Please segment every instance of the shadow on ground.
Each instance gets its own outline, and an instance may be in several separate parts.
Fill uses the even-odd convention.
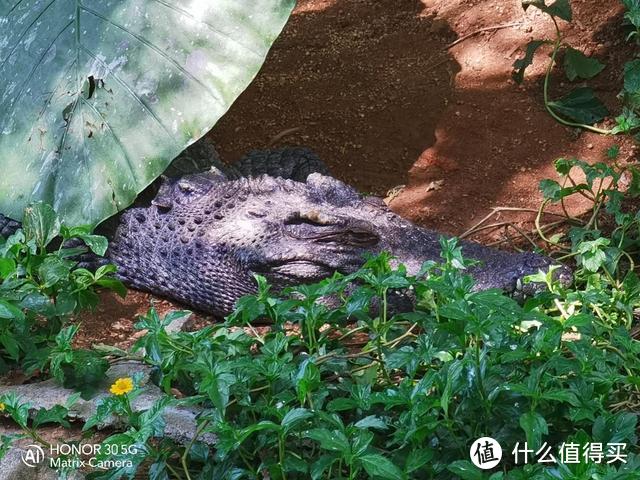
[[[458,235],[481,218],[495,205],[536,208],[540,199],[536,185],[541,178],[554,178],[552,163],[558,156],[578,156],[591,161],[600,160],[613,139],[587,134],[579,135],[553,121],[542,108],[541,79],[544,73],[544,52],[529,72],[523,88],[510,82],[511,66],[529,40],[550,34],[548,19],[531,11],[525,15],[517,2],[486,0],[472,5],[460,0],[302,0],[253,84],[210,133],[224,159],[231,162],[251,149],[287,145],[308,145],[318,152],[338,177],[365,191],[384,195],[393,186],[407,184],[390,204],[396,212],[425,226]],[[621,48],[620,7],[612,8],[594,0],[574,4],[575,22],[565,29],[571,44],[610,63],[593,85],[612,108],[621,83],[620,66],[629,53]],[[154,297],[140,292],[132,292],[124,302],[105,293],[99,312],[85,316],[78,343],[86,345],[99,340],[102,331],[107,343],[126,346],[136,338],[132,336],[134,316],[145,311]],[[514,23],[519,25],[487,31],[448,49],[451,42],[478,29]],[[156,304],[162,312],[182,307],[160,299]],[[554,78],[554,95],[562,92],[559,78]],[[527,213],[513,221],[532,219]],[[200,316],[195,321],[211,321]]]
[[[350,0],[332,2],[302,1],[274,46],[262,70],[254,82],[241,96],[210,134],[225,160],[234,160],[251,149],[279,145],[303,144],[313,147],[338,177],[366,192],[385,193],[388,189],[405,182],[406,173],[420,153],[433,144],[435,127],[448,103],[459,67],[443,47],[456,37],[447,23],[420,14],[424,8],[420,2],[404,0],[387,0],[375,1]]]

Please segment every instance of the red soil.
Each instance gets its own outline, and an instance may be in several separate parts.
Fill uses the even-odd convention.
[[[542,199],[536,186],[541,178],[554,178],[553,161],[560,156],[576,156],[592,162],[604,159],[604,151],[614,143],[614,138],[579,132],[556,123],[542,108],[542,80],[548,56],[540,52],[522,87],[511,81],[512,65],[530,39],[551,37],[554,28],[548,18],[532,8],[523,13],[518,0],[301,0],[255,81],[210,133],[224,159],[231,161],[252,149],[288,145],[306,145],[314,149],[338,177],[364,191],[383,195],[397,186],[389,204],[396,212],[424,226],[459,235],[498,206],[536,209]],[[591,85],[614,112],[620,108],[615,97],[621,87],[621,65],[631,55],[621,30],[621,4],[596,0],[573,1],[574,22],[561,25],[571,45],[608,63],[604,72]],[[133,317],[149,308],[151,296],[132,291],[125,302],[107,294],[97,314],[85,315],[79,343],[103,342],[123,346],[131,344]],[[529,230],[533,212],[502,212],[494,221],[507,220]],[[622,160],[632,160],[636,152],[630,142],[622,142]],[[558,95],[569,88],[559,76],[553,79],[553,96]],[[500,240],[505,234],[501,229],[476,238],[485,241]],[[177,309],[167,301],[159,301],[160,310]],[[451,43],[472,34],[455,45]]]

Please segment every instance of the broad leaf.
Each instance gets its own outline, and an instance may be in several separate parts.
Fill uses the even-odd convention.
[[[450,472],[456,475],[463,480],[482,480],[484,477],[481,470],[474,466],[470,461],[466,460],[457,460],[449,465],[447,468]]]
[[[108,246],[108,242],[106,238],[102,236],[98,235],[88,234],[83,234],[78,237],[89,247],[91,251],[98,255],[103,256],[106,251]]]
[[[50,256],[45,258],[41,265],[38,267],[38,272],[41,277],[44,287],[50,287],[59,282],[68,280],[70,274],[71,268],[68,262],[65,261],[56,256]]]
[[[361,462],[368,475],[372,478],[378,478],[392,480],[403,480],[405,476],[402,471],[387,458],[377,454],[370,454],[360,457]]]
[[[65,388],[72,388],[82,393],[82,397],[86,399],[99,390],[99,386],[106,376],[105,374],[109,366],[108,362],[94,352],[89,350],[74,350],[72,363],[66,363],[62,364],[63,384]]]
[[[572,21],[572,9],[569,0],[557,0],[552,3],[547,5],[545,0],[522,0],[522,5],[525,11],[529,6],[534,6],[539,9],[552,16],[560,18],[568,22]]]
[[[294,5],[294,0],[129,0],[64,2],[8,0],[0,3],[0,171],[0,212],[18,220],[27,204],[40,200],[52,205],[67,225],[95,224],[129,205],[138,193],[164,171],[172,159],[211,128],[254,77]]]
[[[548,426],[546,420],[536,412],[526,412],[520,416],[519,423],[526,436],[527,443],[530,448],[537,449],[541,446],[542,436],[548,434]]]
[[[597,418],[593,426],[593,439],[598,442],[607,443],[612,443],[627,442],[633,444],[637,443],[636,431],[638,418],[635,413],[621,412],[616,414],[612,414],[608,413],[603,416]]]
[[[532,64],[534,56],[539,47],[550,42],[542,40],[533,40],[527,44],[524,57],[515,61],[513,65],[514,71],[512,75],[514,79],[517,83],[522,83],[524,79],[525,69]]]
[[[306,436],[319,442],[322,449],[333,451],[343,452],[345,454],[350,452],[350,444],[344,433],[336,430],[331,431],[325,428],[317,428],[307,432]]]
[[[63,406],[58,404],[53,406],[51,409],[40,408],[36,414],[33,423],[34,429],[44,424],[51,423],[56,423],[70,429],[70,425],[67,419],[68,413],[68,409]]]
[[[5,319],[20,319],[24,318],[24,314],[20,308],[18,308],[7,301],[0,298],[0,318]]]
[[[284,431],[287,432],[301,422],[313,416],[313,413],[306,409],[302,408],[294,408],[287,413],[281,421],[281,425]]]
[[[574,90],[560,99],[555,101],[549,102],[549,106],[556,112],[570,119],[580,123],[591,125],[605,118],[609,113],[607,109],[598,98],[594,95],[593,90],[587,87],[581,87]]]
[[[24,209],[23,220],[23,229],[27,240],[34,240],[37,245],[42,248],[46,247],[60,232],[60,223],[57,215],[50,205],[40,202],[35,202]],[[1,194],[0,196],[0,204],[3,200]]]
[[[588,57],[578,50],[571,48],[567,48],[564,59],[565,72],[569,80],[573,81],[578,78],[583,79],[589,79],[599,74],[606,66],[596,59]]]
[[[635,94],[640,92],[640,60],[634,60],[626,63],[624,67],[624,91],[630,94]]]
[[[557,0],[547,7],[541,9],[550,15],[560,18],[568,22],[572,21],[572,11],[571,6],[568,0]]]
[[[16,264],[13,259],[5,258],[0,258],[0,280],[7,277],[16,271]]]

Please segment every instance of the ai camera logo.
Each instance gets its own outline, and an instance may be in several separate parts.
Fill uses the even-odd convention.
[[[43,461],[45,456],[44,450],[38,445],[34,444],[31,444],[26,447],[26,450],[22,452],[21,459],[24,464],[28,467],[35,467]]]
[[[470,458],[473,464],[477,467],[484,470],[491,469],[498,465],[502,457],[502,449],[499,443],[494,439],[490,437],[482,437],[474,441],[470,449]]]

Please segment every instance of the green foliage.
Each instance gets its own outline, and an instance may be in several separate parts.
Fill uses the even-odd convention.
[[[49,444],[41,438],[37,431],[39,427],[48,424],[56,424],[67,428],[71,427],[68,420],[69,415],[69,411],[78,399],[80,395],[71,395],[65,405],[56,405],[50,409],[41,408],[31,415],[31,420],[29,413],[32,407],[29,403],[23,402],[20,399],[15,393],[8,393],[0,396],[0,409],[1,413],[7,416],[17,424],[22,429],[22,433],[17,434],[3,435],[0,438],[0,459],[8,451],[15,442],[27,438],[38,444],[48,446]]]
[[[73,348],[71,343],[78,329],[77,324],[62,329],[55,337],[56,344],[49,353],[50,367],[51,374],[65,387],[74,389],[82,393],[83,397],[87,398],[94,394],[104,379],[109,366],[107,360],[97,353],[91,350]]]
[[[565,72],[569,80],[573,81],[579,78],[582,79],[591,79],[600,73],[606,66],[597,60],[586,56],[578,50],[568,47],[565,52],[564,63]]]
[[[630,27],[630,31],[627,36],[627,40],[634,39],[637,43],[640,38],[640,1],[636,0],[621,0],[626,9],[624,17],[625,20]]]
[[[572,12],[569,0],[560,0],[548,5],[545,0],[522,0],[523,8],[535,7],[548,14],[555,25],[556,35],[554,40],[538,39],[529,42],[526,47],[524,57],[514,62],[513,78],[519,83],[523,82],[526,69],[533,63],[535,55],[539,48],[547,44],[552,45],[551,59],[547,68],[544,84],[544,104],[550,115],[564,125],[581,128],[603,134],[634,133],[640,126],[638,111],[640,107],[640,61],[632,59],[625,64],[623,88],[618,96],[622,101],[622,113],[615,116],[616,124],[612,129],[597,128],[592,125],[605,119],[609,114],[608,110],[591,89],[583,86],[575,88],[561,98],[554,100],[549,99],[549,89],[550,77],[558,55],[564,54],[564,71],[569,82],[588,80],[598,75],[606,66],[597,59],[592,58],[566,44],[556,19],[561,19],[568,22],[572,21]],[[627,36],[627,40],[634,38],[638,42],[640,29],[640,3],[636,0],[621,0],[626,9],[625,20],[632,30]]]
[[[541,285],[538,293],[520,303],[497,290],[475,291],[468,261],[456,239],[441,239],[441,262],[426,262],[415,277],[402,266],[392,268],[389,254],[368,258],[361,269],[350,275],[337,274],[319,283],[275,291],[263,277],[257,277],[258,293],[241,299],[227,321],[192,332],[167,332],[167,327],[190,312],[172,312],[162,317],[153,308],[135,324],[143,333],[133,347],[153,369],[151,378],[165,394],[145,411],[133,411],[132,401],[142,393],[141,376],[116,381],[82,429],[87,436],[113,415],[125,426],[103,440],[99,461],[129,460],[122,466],[90,473],[92,479],[119,479],[147,473],[152,479],[360,479],[513,480],[635,479],[640,468],[637,413],[640,406],[640,342],[632,334],[640,300],[640,280],[634,270],[640,244],[640,216],[626,205],[640,194],[640,172],[617,163],[619,149],[612,147],[605,154],[612,161],[592,164],[576,159],[558,159],[554,165],[561,179],[540,182],[544,198],[537,221],[542,239],[553,245],[565,261],[575,260],[574,286],[559,283],[552,268],[524,279]],[[16,348],[15,354],[74,388],[85,396],[99,391],[107,363],[92,351],[71,348],[77,326],[62,327],[70,312],[86,305],[78,300],[59,314],[31,313],[39,302],[25,303],[17,292],[38,293],[56,307],[63,291],[79,292],[75,275],[85,278],[71,259],[81,250],[57,245],[57,237],[90,236],[88,230],[63,227],[49,208],[37,203],[29,210],[24,230],[3,241],[0,268],[3,277],[0,319],[14,329],[33,316],[30,332],[39,332],[38,354]],[[67,426],[70,404],[33,412],[13,394],[0,397],[0,407],[24,432],[0,437],[0,456],[16,441],[25,438],[46,446],[38,427],[52,423]],[[580,463],[517,463],[512,451],[525,442],[535,452],[547,445],[557,459],[562,445],[573,444],[581,450],[589,443],[625,443],[626,463],[581,458]],[[564,202],[576,194],[592,201],[592,212],[584,218],[571,218],[572,229],[548,238],[539,221],[547,204]],[[199,411],[196,436],[184,446],[164,437],[166,408],[193,406]],[[493,437],[503,446],[503,459],[496,471],[482,472],[468,460],[472,441],[485,436]],[[105,245],[101,237],[89,237],[88,246],[103,253]],[[79,285],[92,291],[102,283],[93,275]],[[415,306],[408,312],[395,307],[409,299]],[[268,321],[271,327],[257,331],[253,323]],[[8,355],[13,342],[1,339]]]
[[[62,328],[73,315],[83,310],[92,308],[99,302],[95,289],[99,287],[112,289],[123,295],[127,292],[123,285],[114,277],[115,269],[114,265],[105,265],[93,272],[77,266],[76,256],[87,252],[87,247],[72,247],[69,242],[83,241],[94,254],[103,255],[108,245],[104,237],[93,235],[88,227],[69,228],[62,224],[52,208],[38,201],[26,208],[23,223],[23,229],[6,239],[0,237],[0,366],[3,371],[19,364],[28,374],[49,369],[52,375],[68,386],[79,387],[87,393],[101,379],[106,369],[104,361],[91,351],[72,351],[71,342],[77,330],[77,326]]]
[[[130,428],[116,440],[143,450],[151,462],[153,478],[231,478],[348,479],[519,479],[630,478],[640,464],[637,448],[637,409],[640,404],[640,343],[629,335],[629,322],[633,309],[640,307],[640,283],[634,273],[608,269],[608,260],[588,255],[610,247],[603,242],[576,242],[575,255],[581,258],[574,287],[568,289],[554,280],[553,273],[542,272],[530,278],[548,287],[522,305],[498,291],[475,292],[457,241],[442,240],[442,264],[427,263],[417,277],[408,276],[404,268],[390,269],[388,255],[370,258],[360,271],[274,294],[264,279],[259,278],[259,293],[242,299],[226,323],[191,332],[167,333],[166,325],[189,312],[174,312],[162,318],[152,308],[136,326],[148,332],[136,344],[156,371],[155,381],[167,392],[167,398],[142,415],[154,416],[167,404],[200,405],[198,437],[184,447],[162,440],[161,428],[145,428],[140,416],[129,411],[128,396],[106,398],[84,429],[90,429],[112,412],[129,420]],[[532,449],[547,444],[556,452],[564,442],[626,442],[629,463],[536,464],[516,465],[510,453],[516,444],[526,441]],[[505,454],[500,471],[484,474],[468,461],[470,443],[482,436],[492,436],[502,444]],[[405,314],[393,311],[394,299],[401,295],[414,295],[416,309]],[[248,324],[260,319],[272,322],[270,330],[259,334]],[[596,166],[587,171],[591,187],[607,172]],[[583,164],[558,161],[560,173]],[[200,439],[212,433],[217,439],[213,450]],[[114,471],[95,478],[119,478],[124,472]],[[177,401],[168,397],[177,388],[185,397]]]
[[[572,11],[569,0],[556,0],[547,6],[546,0],[522,0],[522,6],[525,11],[531,6],[535,7],[555,18],[556,17],[569,22],[572,20]]]
[[[618,148],[613,147],[607,151],[607,156],[614,160],[611,164],[600,162],[589,164],[581,160],[560,158],[555,164],[556,170],[561,177],[561,183],[551,180],[544,180],[539,184],[545,199],[540,210],[539,219],[547,204],[558,203],[564,207],[565,201],[571,197],[578,195],[592,202],[591,213],[584,218],[568,217],[574,225],[566,234],[548,238],[541,232],[542,238],[551,244],[564,249],[567,254],[566,258],[574,257],[578,265],[584,267],[576,273],[598,289],[602,278],[596,272],[604,272],[607,279],[615,284],[620,293],[636,289],[634,253],[640,248],[640,216],[625,204],[626,199],[632,200],[640,196],[640,173],[635,166],[619,166],[616,161]],[[621,183],[625,178],[630,180],[625,193],[621,192]],[[628,309],[626,321],[630,324],[633,313]],[[602,229],[601,220],[605,220],[606,232]],[[568,241],[569,245],[561,244]],[[606,216],[602,217],[604,211]]]
[[[112,2],[64,2],[50,9],[51,3],[8,0],[0,4],[1,31],[0,114],[0,212],[17,220],[28,203],[43,201],[54,206],[67,224],[96,224],[132,203],[138,193],[162,173],[173,158],[211,129],[255,76],[295,4],[294,0],[209,0],[205,2],[171,2],[147,0],[120,0]]]
[[[587,87],[581,87],[573,90],[569,93],[558,100],[548,102],[548,105],[555,111],[574,121],[590,125],[603,120],[609,113],[607,109],[601,101],[597,99],[592,89]]]
[[[518,83],[522,83],[524,80],[525,71],[533,62],[536,51],[542,46],[550,43],[552,43],[546,40],[533,40],[528,43],[525,50],[525,54],[522,59],[518,59],[513,63],[514,71],[513,76],[514,80]]]
[[[423,479],[533,480],[599,478],[634,479],[640,466],[637,444],[637,412],[640,407],[640,343],[632,334],[635,313],[640,307],[640,281],[634,270],[640,239],[640,217],[626,209],[626,199],[640,194],[640,173],[617,164],[618,148],[605,152],[612,162],[591,164],[575,159],[560,159],[554,164],[561,180],[541,182],[545,205],[564,202],[573,195],[587,196],[594,205],[587,219],[572,218],[573,226],[566,234],[543,238],[576,262],[572,288],[557,282],[553,268],[525,279],[542,285],[538,294],[520,303],[496,290],[476,292],[458,241],[441,239],[442,262],[426,262],[419,274],[411,277],[402,266],[391,268],[388,254],[370,258],[358,272],[276,292],[262,277],[257,277],[258,294],[242,298],[226,322],[192,332],[167,332],[167,326],[190,312],[173,312],[162,317],[152,308],[135,326],[145,332],[133,347],[153,369],[152,379],[166,394],[145,411],[134,411],[130,404],[142,391],[139,375],[127,380],[100,400],[95,414],[84,425],[85,436],[114,414],[126,426],[103,441],[99,460],[130,460],[125,466],[91,473],[93,479],[129,478],[144,471],[153,479],[184,478],[370,479]],[[47,354],[50,372],[68,385],[88,393],[96,391],[106,365],[88,351],[70,348],[76,326],[59,330]],[[626,443],[626,463],[580,459],[580,464],[517,463],[512,451],[525,442],[535,451],[547,445],[558,459],[563,444]],[[26,437],[40,443],[37,426],[50,422],[66,425],[68,405],[33,413],[13,395],[2,397],[5,411],[23,430],[24,434],[1,437],[0,454],[17,439]],[[199,408],[197,436],[184,446],[164,438],[166,408],[184,406]],[[499,471],[481,472],[468,460],[471,442],[486,435],[497,439],[504,449]],[[71,233],[50,218],[33,217],[27,249],[30,255],[50,255],[50,229]],[[397,310],[395,304],[411,297],[415,307],[409,312]],[[259,332],[251,325],[263,319],[272,324]],[[630,188],[621,192],[622,178],[631,178]],[[22,312],[9,302],[7,312]],[[216,437],[214,447],[204,441]]]

